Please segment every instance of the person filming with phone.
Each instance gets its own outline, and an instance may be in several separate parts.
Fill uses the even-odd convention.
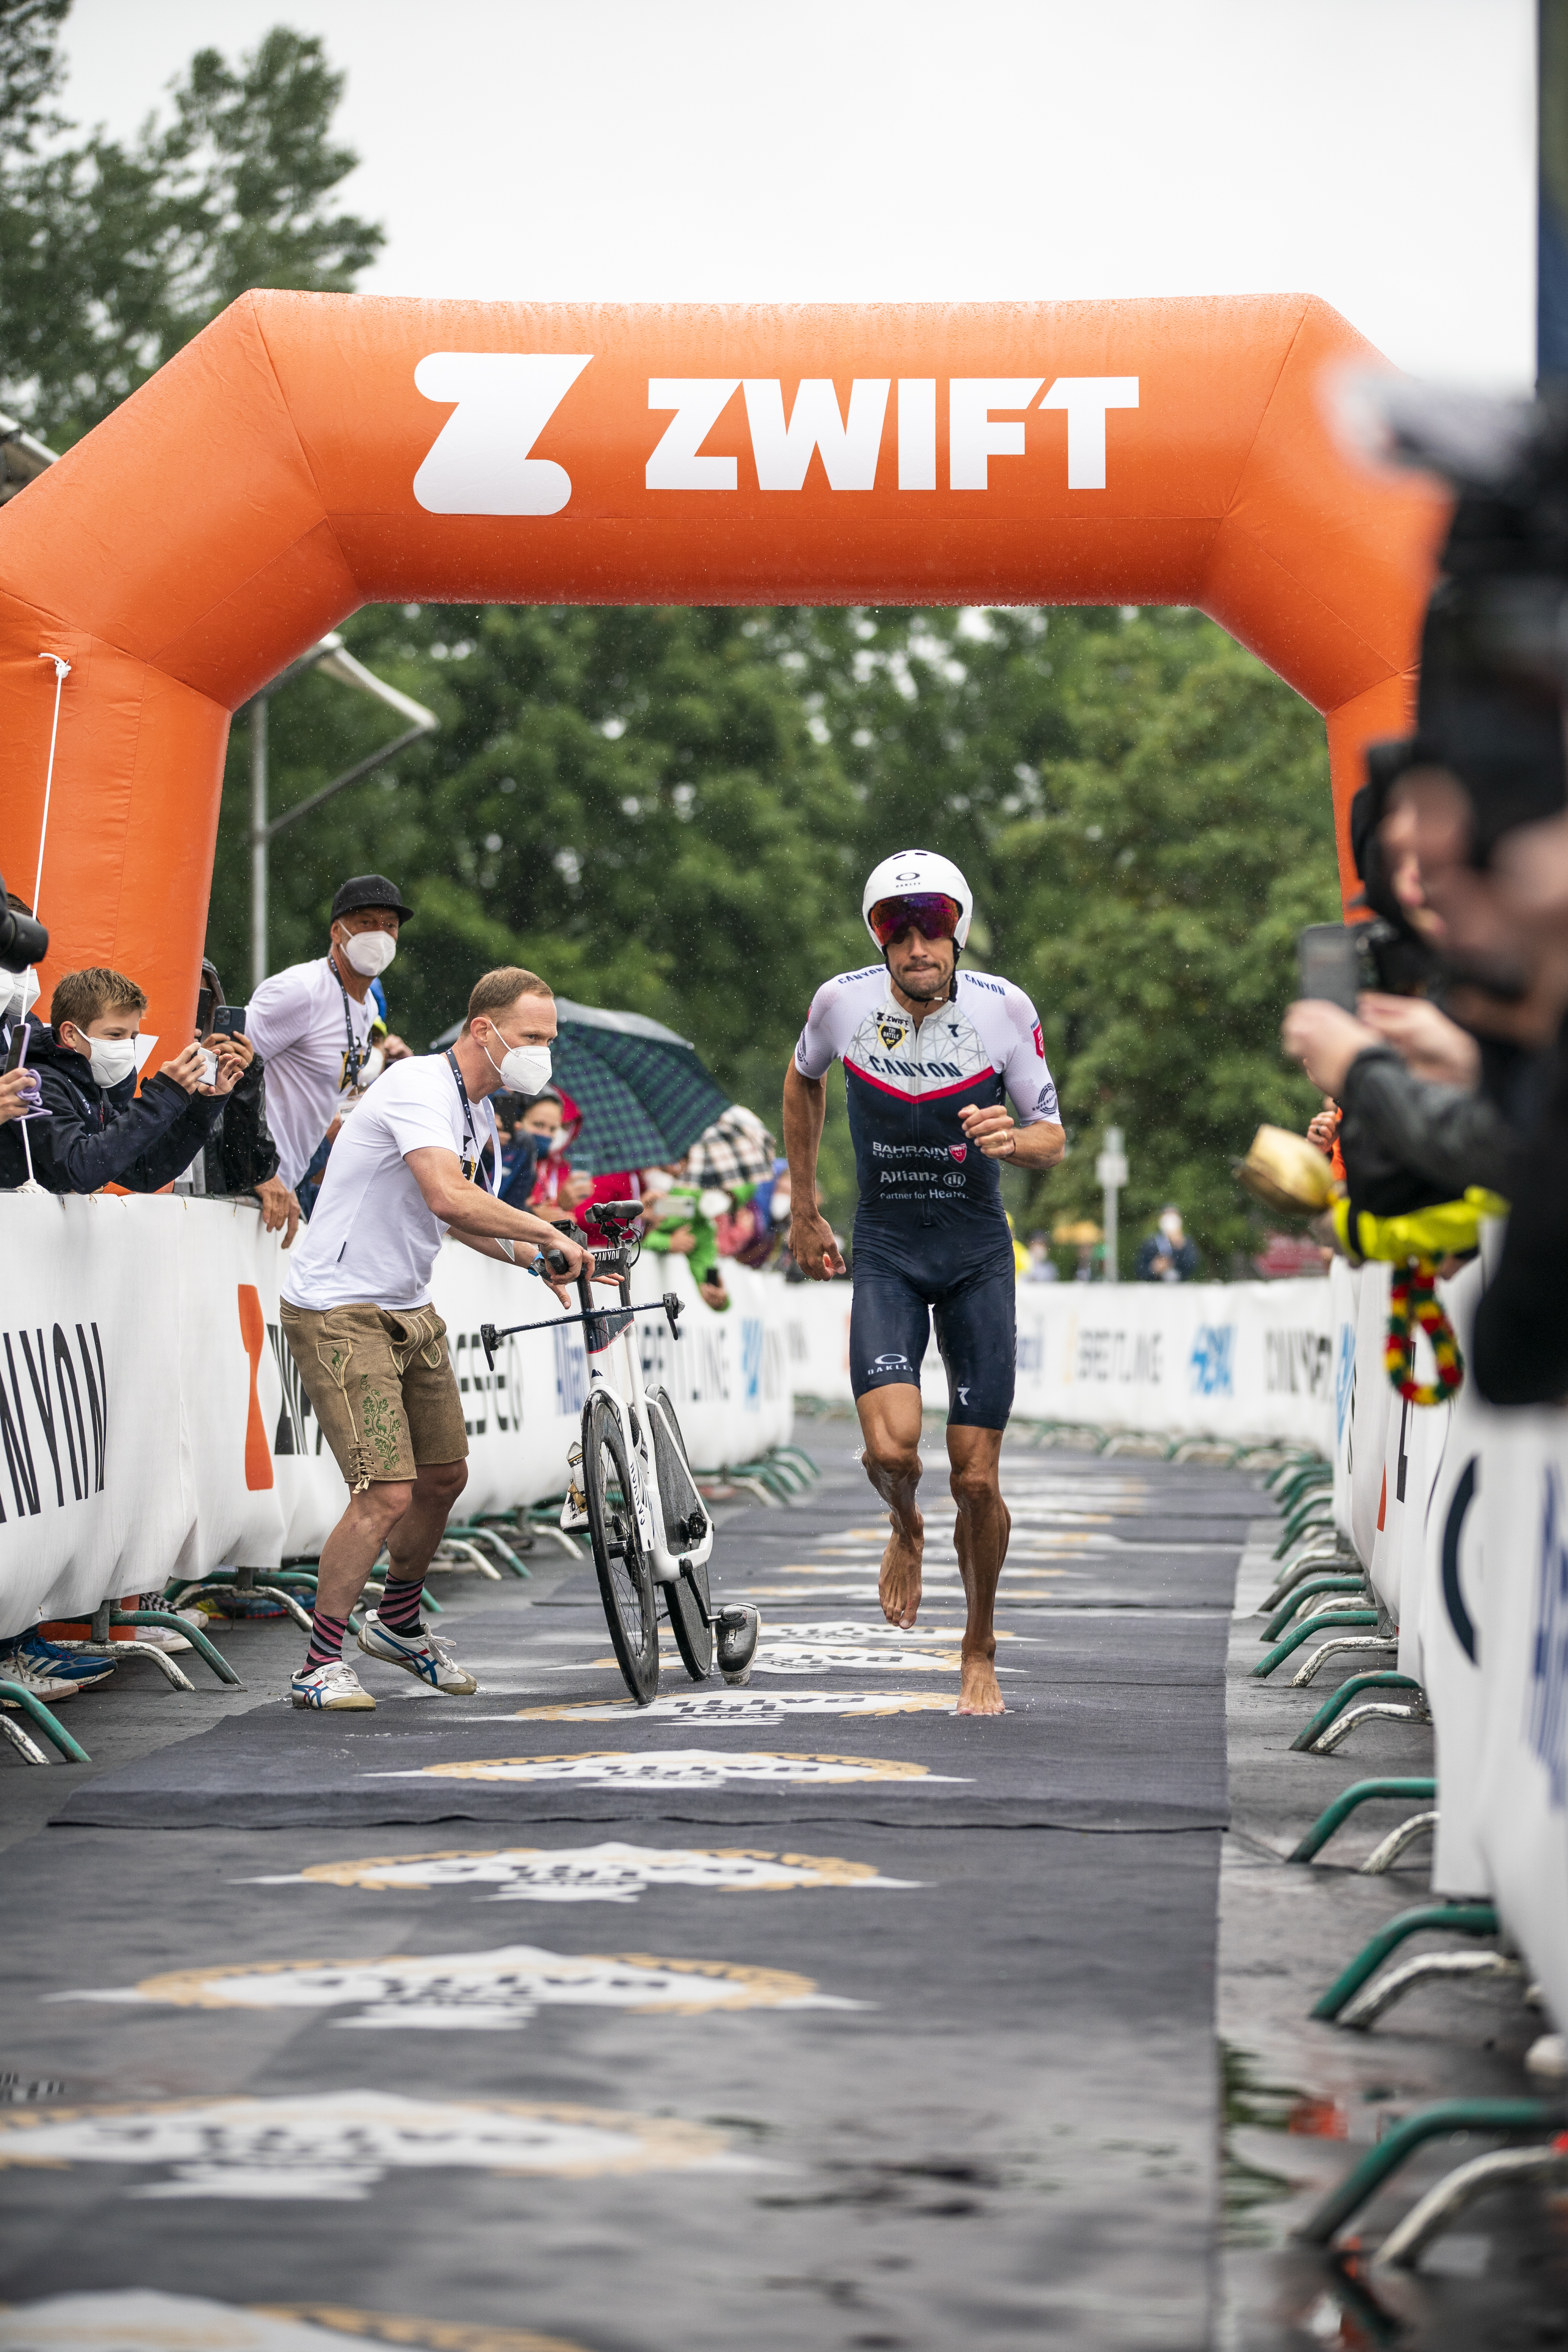
[[[135,1192],[153,1192],[174,1181],[199,1153],[222,1118],[226,1099],[241,1076],[242,1059],[226,1038],[206,1047],[192,1041],[137,1088],[138,1039],[148,998],[133,981],[108,968],[92,968],[63,975],[52,994],[50,1026],[29,1040],[26,1066],[38,1076],[38,1108],[0,1126],[0,1188],[17,1189],[27,1181],[29,1150],[33,1180],[50,1192],[90,1193],[111,1182]]]

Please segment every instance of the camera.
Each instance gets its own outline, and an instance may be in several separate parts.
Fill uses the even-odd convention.
[[[23,971],[45,958],[48,950],[49,937],[46,928],[20,909],[9,904],[4,877],[0,875],[0,898],[8,902],[0,905],[0,968],[15,971]]]

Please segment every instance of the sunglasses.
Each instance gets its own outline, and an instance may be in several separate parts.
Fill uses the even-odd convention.
[[[954,937],[961,917],[961,908],[951,897],[933,893],[919,893],[880,899],[872,906],[868,919],[877,941],[884,948],[909,928],[917,928],[928,941]]]

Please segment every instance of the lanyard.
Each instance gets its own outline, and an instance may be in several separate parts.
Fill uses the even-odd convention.
[[[467,1132],[473,1150],[473,1169],[463,1171],[470,1181],[477,1179],[481,1164],[481,1151],[475,1127],[468,1096],[454,1050],[448,1046],[446,1053],[459,1095]],[[492,1184],[489,1188],[493,1192],[497,1188]]]
[[[356,1040],[353,1033],[348,993],[333,958],[329,958],[329,962],[340,987],[343,1006],[347,1048],[345,1058],[346,1087],[350,1089],[356,1088],[367,1055]]]

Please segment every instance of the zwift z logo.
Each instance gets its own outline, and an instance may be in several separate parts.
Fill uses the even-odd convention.
[[[1561,1812],[1568,1803],[1568,1539],[1563,1494],[1557,1466],[1549,1465],[1544,1471],[1535,1625],[1528,1691],[1527,1738],[1548,1774],[1552,1809]]]
[[[529,453],[593,355],[441,352],[424,356],[415,370],[415,386],[426,400],[457,404],[414,478],[414,497],[426,511],[440,514],[543,517],[561,512],[572,497],[572,480],[563,467]]]

